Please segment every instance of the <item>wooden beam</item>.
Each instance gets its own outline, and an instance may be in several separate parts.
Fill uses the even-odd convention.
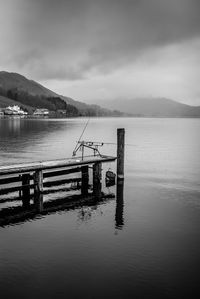
[[[61,170],[57,170],[52,172],[53,171],[43,173],[43,177],[46,178],[57,176],[65,175],[73,173],[76,173],[81,171],[81,167],[78,167],[74,168]]]
[[[96,198],[100,198],[101,196],[101,177],[102,163],[99,162],[99,163],[96,162],[93,166],[93,194]]]
[[[41,170],[37,170],[34,174],[34,203],[36,207],[36,208],[40,213],[43,209],[43,193],[42,195],[43,189],[43,174]]]
[[[30,174],[23,174],[22,177],[22,199],[23,205],[24,207],[28,207],[30,204]]]
[[[62,179],[52,181],[44,182],[43,185],[45,187],[57,186],[65,184],[69,184],[75,182],[81,182],[82,179],[80,178],[71,178],[69,179],[64,179],[60,180]]]
[[[120,179],[124,179],[124,154],[125,136],[125,130],[124,128],[120,128],[118,129],[117,130],[117,178]]]
[[[12,177],[2,178],[0,180],[0,185],[13,183],[21,181],[21,177],[19,176],[14,176],[16,177]]]
[[[81,190],[81,194],[84,195],[88,195],[89,179],[89,172],[88,165],[84,166],[83,165],[81,169],[82,177]]]
[[[46,161],[40,162],[36,162],[20,164],[5,166],[0,166],[0,175],[10,174],[28,172],[33,172],[37,170],[44,170],[58,168],[67,167],[80,166],[87,165],[91,165],[94,163],[99,162],[103,163],[110,162],[114,162],[116,159],[116,157],[106,156],[85,156],[83,162],[80,157],[70,158],[62,160]]]

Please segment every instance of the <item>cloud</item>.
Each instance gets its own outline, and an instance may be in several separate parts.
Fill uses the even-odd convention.
[[[0,33],[1,46],[0,51],[0,68],[17,72],[21,72],[31,78],[46,82],[73,81],[80,84],[81,80],[84,84],[102,76],[114,76],[130,66],[135,69],[139,62],[143,62],[154,60],[157,65],[164,59],[170,63],[170,58],[165,56],[162,50],[174,45],[180,48],[187,45],[187,55],[193,55],[196,51],[193,41],[198,39],[200,35],[200,0],[194,0],[85,0],[37,0],[0,0],[0,23],[2,29]],[[183,80],[188,69],[185,65],[180,75]],[[193,72],[193,78],[195,81],[195,72],[199,65],[192,64]],[[166,81],[165,71],[160,68],[160,75]],[[158,52],[164,56],[155,58]],[[178,63],[173,59],[175,65]],[[151,72],[155,73],[153,67]],[[190,74],[192,78],[192,69]],[[173,54],[172,50],[171,59]]]
[[[73,97],[81,100],[101,103],[101,100],[109,100],[114,98],[125,99],[132,99],[135,97],[150,97],[154,96],[171,98],[175,100],[190,104],[198,105],[200,103],[199,99],[200,89],[198,82],[200,75],[200,67],[199,69],[200,59],[199,55],[200,49],[200,39],[195,39],[165,46],[161,48],[151,49],[143,54],[139,59],[118,69],[114,72],[105,74],[100,73],[82,80],[66,82],[64,86],[57,81],[51,82],[51,87],[62,94],[69,94]],[[44,81],[45,85],[49,83]]]

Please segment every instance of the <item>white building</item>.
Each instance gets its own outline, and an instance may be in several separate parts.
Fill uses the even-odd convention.
[[[14,106],[9,106],[5,108],[4,113],[6,115],[22,115],[20,116],[24,115],[27,115],[28,113],[24,111],[17,105],[12,105]]]
[[[49,114],[49,110],[44,108],[42,109],[36,109],[33,114],[33,115],[40,116],[48,116]]]

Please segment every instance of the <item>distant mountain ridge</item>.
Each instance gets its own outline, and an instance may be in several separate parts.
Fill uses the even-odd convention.
[[[119,116],[124,114],[117,111],[111,111],[107,109],[101,107],[97,105],[88,105],[82,102],[76,101],[69,97],[63,96],[56,93],[48,89],[40,84],[21,75],[17,73],[11,73],[4,71],[0,71],[0,107],[5,107],[12,104],[17,104],[27,110],[31,113],[35,108],[46,108],[53,111],[64,110],[68,111],[68,115],[73,116]]]
[[[143,117],[200,117],[200,106],[192,106],[181,103],[170,99],[164,98],[137,98],[135,99],[128,99],[130,100],[122,99],[118,99],[107,101],[102,100],[100,104],[108,109],[111,107],[115,107],[115,109],[122,111],[120,112],[129,113],[134,116]]]
[[[144,98],[128,99],[118,99],[106,101],[107,100],[99,100],[101,106],[93,104],[88,104],[72,99],[72,98],[60,95],[52,91],[38,83],[23,76],[17,73],[11,73],[4,71],[0,71],[0,108],[3,108],[9,105],[19,105],[26,110],[31,113],[33,112],[35,108],[47,108],[52,111],[65,110],[67,111],[67,115],[72,116],[124,116],[147,117],[200,117],[200,106],[190,106],[170,99],[162,98]]]

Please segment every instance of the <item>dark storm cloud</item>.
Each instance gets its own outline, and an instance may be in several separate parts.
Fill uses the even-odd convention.
[[[150,48],[154,48],[196,37],[200,35],[200,1],[196,0],[100,0],[59,0],[55,1],[47,0],[14,0],[13,3],[13,17],[17,19],[13,34],[17,36],[17,41],[18,47],[16,55],[24,55],[23,63],[32,67],[39,77],[48,78],[63,78],[74,79],[81,78],[92,69],[101,72],[109,72],[140,57],[140,55]],[[33,53],[42,53],[36,60]],[[13,59],[21,65],[21,59],[16,59],[13,55]],[[18,3],[20,9],[14,11]],[[21,54],[21,48],[27,54]],[[41,69],[44,64],[46,71]]]
[[[61,94],[65,94],[81,100],[100,98],[113,98],[118,96],[131,98],[135,96],[161,96],[184,100],[187,103],[199,103],[199,95],[200,89],[198,79],[200,75],[199,61],[200,41],[200,0],[56,0],[0,0],[0,69],[17,72],[38,81]]]

